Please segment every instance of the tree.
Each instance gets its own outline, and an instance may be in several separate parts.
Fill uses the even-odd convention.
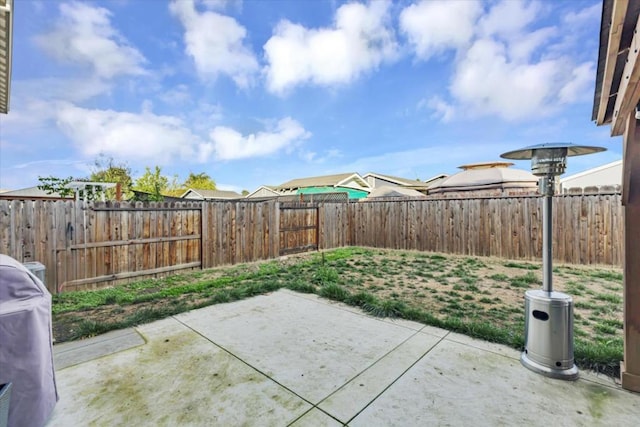
[[[250,192],[248,190],[244,189],[243,189],[241,193],[244,196],[246,196],[250,194]]]
[[[161,174],[161,169],[159,166],[155,166],[153,173],[149,167],[145,167],[145,173],[135,181],[134,189],[140,191],[148,193],[152,195],[149,199],[152,201],[163,201],[163,195],[169,188],[169,178]]]
[[[88,178],[74,178],[70,176],[66,178],[59,178],[52,176],[47,177],[40,177],[38,178],[41,184],[36,187],[44,191],[48,194],[56,194],[61,197],[75,196],[77,190],[79,193],[79,198],[86,201],[90,201],[99,200],[105,193],[104,189],[98,186],[90,184]],[[71,188],[68,186],[72,181],[79,182],[77,183],[87,182],[87,185]]]
[[[216,190],[216,186],[215,181],[207,174],[203,172],[198,174],[194,174],[193,172],[190,172],[188,177],[182,186],[188,189]]]
[[[76,192],[72,189],[65,186],[75,179],[70,176],[66,178],[58,178],[53,176],[43,177],[38,176],[38,180],[42,183],[36,187],[39,189],[44,191],[48,194],[52,194],[56,193],[61,197],[66,197],[73,196]]]
[[[131,176],[131,169],[125,162],[121,163],[116,163],[113,157],[107,157],[102,153],[94,162],[94,166],[90,177],[90,181],[99,182],[119,183],[121,186],[122,198],[127,199],[132,198],[133,194],[131,190],[133,183]],[[116,189],[106,189],[106,195],[108,199],[116,199]]]

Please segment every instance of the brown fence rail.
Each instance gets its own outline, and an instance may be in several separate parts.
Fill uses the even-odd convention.
[[[327,249],[345,246],[363,246],[501,257],[513,259],[539,259],[542,253],[542,200],[536,197],[385,201],[381,202],[293,204],[274,200],[239,202],[197,202],[94,204],[70,201],[22,201],[0,200],[0,251],[22,262],[37,261],[45,265],[47,285],[52,292],[92,288],[186,269],[205,268],[271,258],[304,249]],[[560,262],[586,264],[622,265],[623,255],[623,221],[620,194],[556,196],[554,214],[554,258]]]

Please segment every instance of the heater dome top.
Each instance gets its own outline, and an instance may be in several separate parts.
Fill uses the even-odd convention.
[[[554,142],[552,143],[544,143],[525,147],[521,149],[515,150],[501,154],[502,158],[518,160],[530,159],[533,157],[536,150],[555,149],[566,149],[566,156],[574,156],[590,154],[605,151],[607,148],[592,146],[586,146],[578,145],[566,142]]]

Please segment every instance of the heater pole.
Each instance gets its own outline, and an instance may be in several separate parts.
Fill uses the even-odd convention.
[[[543,291],[551,293],[553,291],[552,276],[552,223],[553,203],[554,185],[555,185],[553,176],[546,176],[542,178],[543,182],[542,185],[544,193],[543,204]]]

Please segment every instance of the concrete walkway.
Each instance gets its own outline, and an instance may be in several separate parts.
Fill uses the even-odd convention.
[[[413,322],[373,318],[355,309],[310,295],[281,291],[241,301],[197,310],[131,329],[54,347],[60,398],[49,426],[121,425],[282,426],[411,426],[444,425],[638,426],[640,418],[640,395],[621,390],[611,379],[584,372],[576,383],[549,379],[522,368],[515,350]]]

